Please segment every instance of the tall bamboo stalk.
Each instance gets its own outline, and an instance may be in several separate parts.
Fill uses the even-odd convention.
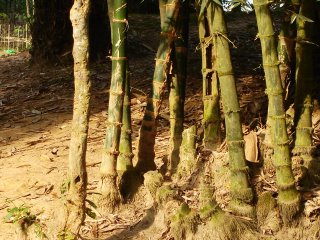
[[[269,101],[268,111],[271,130],[272,142],[274,150],[274,164],[276,168],[276,180],[279,190],[278,201],[282,218],[285,223],[289,222],[298,212],[300,208],[300,195],[296,188],[291,166],[291,158],[289,148],[289,144],[285,119],[285,112],[283,104],[283,93],[279,69],[278,65],[279,65],[275,39],[272,21],[269,6],[270,2],[265,0],[254,0],[254,3],[260,40],[261,44],[263,63]]]
[[[210,32],[212,32],[213,25],[213,4],[211,3],[206,7],[206,11],[199,19],[199,35],[201,47],[202,57],[202,65],[203,87],[203,120],[204,136],[203,143],[204,141],[204,146],[208,149],[214,150],[221,142],[220,115],[219,97],[218,82],[217,76],[215,72],[215,59],[216,57],[213,52],[212,39]],[[201,4],[207,4],[206,1],[202,1]]]
[[[314,43],[315,23],[313,22],[307,22],[297,17],[297,31],[296,54],[296,71],[295,106],[295,116],[296,132],[295,147],[294,151],[300,154],[304,161],[304,164],[310,171],[315,173],[311,166],[313,158],[312,157],[312,148],[313,150],[312,141],[312,106],[313,108],[312,99],[312,93],[314,82],[314,63],[313,65],[314,48],[313,41]],[[314,1],[301,0],[300,16],[301,15],[311,19],[315,19],[314,7],[315,7]]]
[[[120,193],[117,184],[117,179],[116,164],[119,151],[119,145],[122,122],[123,107],[125,84],[127,77],[126,37],[127,31],[127,4],[126,0],[108,0],[108,8],[113,10],[110,17],[112,22],[111,26],[112,36],[112,73],[109,98],[107,126],[106,134],[100,171],[100,179],[98,188],[101,194],[101,198],[99,200],[99,206],[106,211],[113,211],[116,206],[120,203],[121,199]]]
[[[138,161],[136,167],[139,171],[144,172],[155,169],[154,157],[155,157],[154,149],[156,132],[157,128],[156,124],[156,120],[159,114],[161,104],[166,83],[170,68],[170,58],[173,42],[176,36],[175,27],[180,7],[180,0],[159,0],[160,15],[161,21],[161,28],[160,41],[156,56],[156,61],[152,85],[152,91],[149,96],[147,103],[146,109],[140,130],[138,153]]]
[[[231,190],[232,200],[230,203],[230,208],[237,214],[253,217],[254,213],[254,208],[251,204],[253,197],[253,193],[248,180],[248,167],[246,166],[244,148],[244,143],[240,118],[240,108],[237,96],[235,81],[229,46],[229,41],[227,35],[227,29],[223,13],[222,7],[215,3],[213,11],[214,13],[211,31],[211,35],[213,39],[213,50],[216,57],[216,70],[218,79],[220,84],[223,109],[225,115],[226,133],[226,137],[229,153],[229,164],[231,172]]]
[[[169,98],[170,116],[170,135],[169,146],[170,148],[168,169],[171,173],[175,172],[180,159],[179,156],[179,149],[181,144],[182,138],[183,127],[184,111],[185,93],[185,89],[187,73],[187,54],[189,19],[189,0],[182,1],[182,6],[178,16],[177,29],[176,31],[177,37],[174,42],[174,50],[172,54],[173,64]]]
[[[90,75],[88,61],[89,42],[88,39],[88,24],[90,1],[88,0],[75,0],[70,13],[70,17],[73,27],[73,32],[74,44],[73,48],[74,68],[74,83],[75,87],[74,98],[73,114],[69,154],[69,161],[68,180],[69,186],[66,203],[67,211],[63,232],[69,232],[77,236],[85,218],[85,205],[87,181],[86,162],[86,156],[88,129],[90,102],[90,86],[91,88]]]

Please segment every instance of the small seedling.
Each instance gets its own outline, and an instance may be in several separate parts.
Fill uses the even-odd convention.
[[[18,207],[16,205],[12,208],[8,208],[7,210],[8,214],[2,220],[6,223],[11,223],[18,224],[20,227],[22,231],[26,232],[28,228],[32,225],[34,226],[34,230],[36,235],[41,239],[48,239],[46,235],[43,231],[43,228],[40,223],[36,216],[37,215],[31,214],[30,207],[22,205]]]

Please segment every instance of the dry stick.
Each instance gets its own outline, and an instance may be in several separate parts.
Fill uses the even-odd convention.
[[[232,199],[229,206],[233,212],[241,216],[252,217],[254,216],[254,208],[251,204],[253,197],[253,193],[248,180],[248,168],[245,161],[244,143],[240,117],[240,108],[238,100],[232,63],[230,54],[229,43],[227,39],[227,29],[223,14],[222,7],[214,3],[214,9],[213,26],[211,34],[213,38],[214,50],[216,58],[216,68],[218,79],[220,84],[223,109],[225,115],[226,133],[226,137],[229,153],[229,164],[231,172],[231,190]]]
[[[189,1],[185,0],[182,4],[182,6],[178,16],[177,29],[176,31],[177,37],[174,42],[174,50],[172,55],[173,61],[172,77],[171,79],[169,99],[170,115],[170,123],[169,158],[168,169],[171,174],[175,172],[179,162],[179,149],[181,144],[182,138],[183,127],[184,113],[185,91],[186,80],[187,74],[187,54],[189,19],[188,12],[189,5]]]
[[[99,201],[99,206],[103,212],[112,211],[120,203],[121,197],[118,186],[117,181],[116,163],[119,152],[119,145],[122,122],[123,103],[124,97],[124,92],[127,70],[126,44],[127,26],[127,4],[126,0],[108,0],[108,8],[113,10],[109,17],[112,19],[112,58],[111,56],[112,64],[112,73],[109,99],[108,112],[107,127],[102,156],[102,160],[100,170],[100,179],[98,187],[101,194]]]
[[[300,154],[304,161],[304,166],[308,169],[311,176],[319,177],[319,165],[316,160],[313,159],[312,152],[314,149],[312,142],[312,106],[313,108],[312,99],[312,95],[315,75],[314,74],[314,65],[313,60],[315,46],[306,42],[314,42],[315,36],[315,23],[305,21],[297,17],[297,31],[296,54],[296,74],[295,103],[295,113],[296,135],[294,152]],[[315,18],[314,5],[314,1],[307,1],[305,0],[301,2],[300,15],[313,19]],[[310,185],[309,178],[303,179],[305,186]]]
[[[262,51],[262,55],[269,102],[268,117],[270,122],[272,142],[274,150],[274,164],[276,168],[276,180],[279,191],[278,202],[284,223],[288,223],[293,219],[300,209],[300,195],[295,186],[295,182],[291,166],[291,159],[285,119],[285,113],[283,103],[283,93],[279,69],[278,65],[279,65],[276,48],[276,44],[271,16],[269,6],[270,2],[267,0],[254,0],[254,3]]]
[[[88,130],[89,114],[90,86],[91,87],[89,67],[88,64],[88,21],[90,4],[88,0],[75,0],[70,13],[70,17],[73,27],[73,31],[74,45],[73,49],[74,65],[74,81],[75,87],[73,113],[69,155],[69,161],[68,180],[70,184],[68,191],[66,205],[67,209],[64,229],[61,231],[70,232],[77,236],[80,228],[85,218],[85,205],[87,181],[86,162],[86,154]]]
[[[140,172],[146,172],[149,170],[154,170],[156,167],[154,161],[155,154],[154,150],[156,131],[156,120],[159,114],[161,103],[163,98],[163,94],[166,86],[166,83],[170,68],[170,56],[175,35],[175,26],[180,7],[180,0],[169,0],[165,5],[163,0],[159,0],[161,23],[161,28],[160,41],[156,57],[155,69],[153,79],[152,91],[147,101],[147,105],[140,131],[138,151],[138,161],[136,167]]]

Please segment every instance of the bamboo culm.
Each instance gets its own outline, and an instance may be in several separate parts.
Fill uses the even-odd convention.
[[[126,35],[128,26],[127,15],[127,4],[126,0],[108,0],[108,7],[111,20],[112,54],[112,73],[110,89],[108,111],[106,135],[105,137],[102,160],[100,170],[100,179],[98,187],[101,194],[99,201],[99,207],[105,211],[113,211],[116,206],[121,202],[121,197],[117,180],[117,174],[116,167],[119,150],[119,145],[121,132],[123,111],[123,106],[125,90],[125,85],[127,77]]]
[[[138,159],[136,167],[138,171],[145,172],[156,169],[156,166],[154,160],[155,155],[154,150],[155,140],[157,127],[156,120],[159,114],[161,104],[171,64],[170,59],[174,39],[176,38],[176,34],[175,27],[181,4],[179,0],[159,0],[161,27],[160,41],[155,60],[156,61],[152,85],[152,90],[149,96],[140,131],[138,151]]]
[[[283,91],[280,77],[278,56],[276,48],[276,44],[271,16],[269,6],[269,1],[265,0],[254,0],[254,4],[260,40],[261,44],[263,65],[264,69],[269,103],[268,108],[269,120],[271,131],[271,139],[274,150],[274,165],[276,169],[276,181],[279,193],[278,200],[280,211],[284,223],[289,223],[296,215],[299,211],[300,207],[300,195],[295,186],[295,180],[292,171],[292,166],[285,117],[285,112],[283,104]]]

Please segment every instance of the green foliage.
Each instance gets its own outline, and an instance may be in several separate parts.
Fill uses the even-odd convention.
[[[37,237],[41,239],[48,239],[48,238],[45,233],[44,234],[43,228],[40,222],[34,214],[31,214],[30,207],[22,205],[18,207],[16,205],[12,208],[8,208],[7,211],[7,215],[2,220],[6,223],[12,223],[20,225],[22,228],[26,229],[32,225],[34,226],[34,231]]]
[[[236,8],[240,6],[241,6],[242,11],[249,12],[253,11],[253,9],[252,4],[251,4],[246,0],[233,0],[229,3],[225,3],[228,5],[228,10],[231,11]]]
[[[96,219],[97,215],[96,214],[90,207],[86,207],[86,210],[85,211],[87,215],[93,219]],[[97,205],[93,202],[90,200],[87,199],[85,200],[92,208],[97,209]]]
[[[64,180],[60,187],[60,193],[63,195],[65,195],[70,187],[70,182],[71,184],[70,180],[66,179],[68,180]]]
[[[314,22],[313,20],[302,15],[294,12],[290,10],[287,11],[289,11],[291,15],[291,19],[290,22],[291,24],[295,22],[295,20],[301,20],[303,22]]]

